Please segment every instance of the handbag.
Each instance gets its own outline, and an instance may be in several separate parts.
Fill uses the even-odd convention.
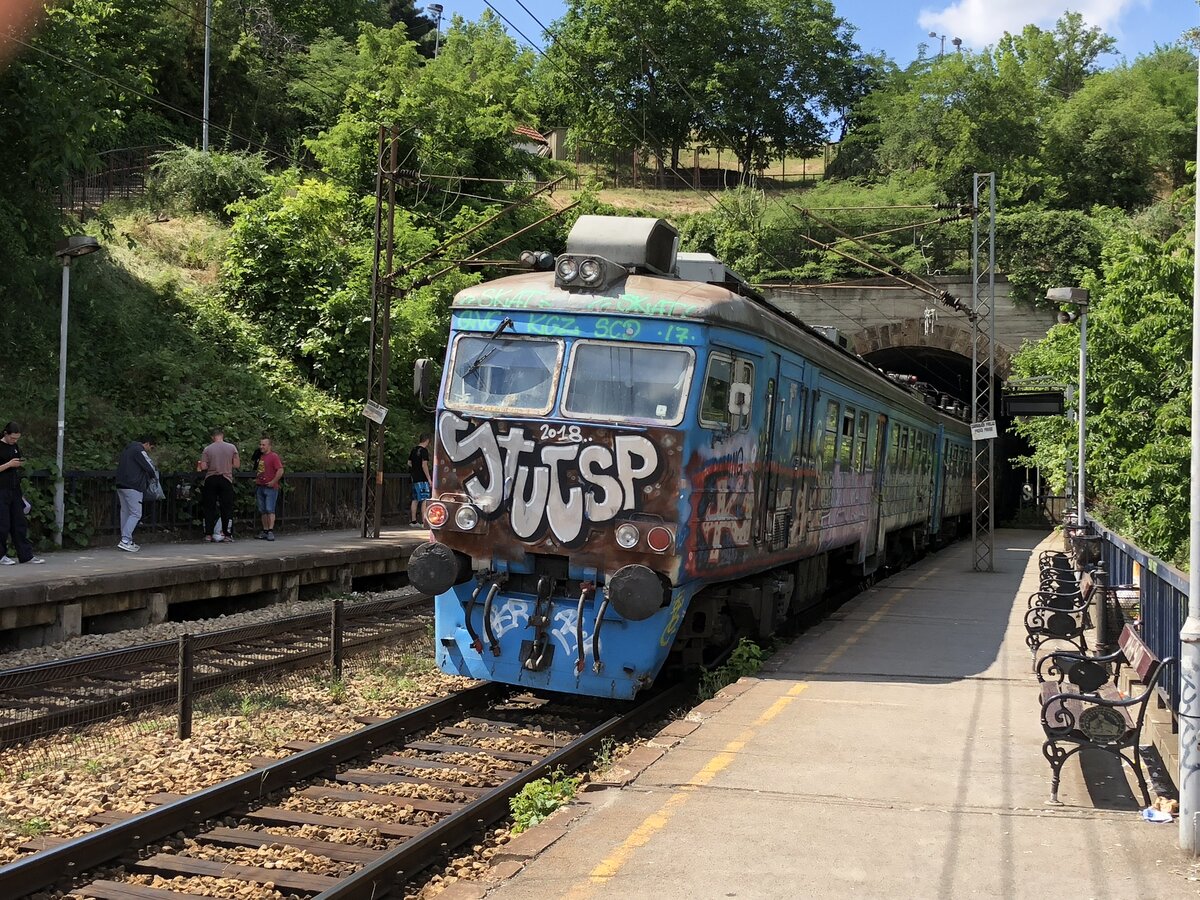
[[[144,497],[153,500],[165,500],[165,493],[162,487],[159,477],[157,475],[151,480],[144,493]]]

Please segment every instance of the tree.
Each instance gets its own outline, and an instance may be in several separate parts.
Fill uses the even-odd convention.
[[[434,54],[434,44],[435,30],[438,26],[438,20],[425,11],[417,12],[415,0],[388,0],[386,14],[388,21],[397,25],[402,24],[409,40],[415,43],[422,54],[428,58],[432,58]]]

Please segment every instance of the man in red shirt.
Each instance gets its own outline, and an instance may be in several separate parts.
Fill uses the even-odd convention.
[[[272,450],[272,440],[264,436],[259,443],[259,456],[256,468],[256,496],[257,508],[261,515],[262,530],[257,538],[270,541],[275,541],[273,529],[275,522],[275,511],[284,470],[280,456]]]

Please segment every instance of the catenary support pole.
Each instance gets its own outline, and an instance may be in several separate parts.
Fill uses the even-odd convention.
[[[1200,196],[1198,194],[1195,213],[1195,237],[1193,283],[1191,449],[1189,584],[1188,615],[1181,633],[1179,732],[1179,743],[1180,847],[1194,855],[1200,854],[1200,715],[1200,440],[1200,305]],[[1197,185],[1200,190],[1200,168],[1197,169]],[[1200,119],[1196,133],[1200,140]]]
[[[65,254],[62,258],[62,289],[60,323],[60,350],[57,415],[56,454],[56,470],[54,500],[54,515],[55,521],[54,542],[57,547],[62,547],[65,522],[64,448],[65,438],[65,404],[69,310],[70,272],[71,257]]]
[[[205,18],[204,68],[203,85],[202,147],[202,151],[207,152],[209,147],[209,125],[211,53],[211,40],[213,9],[213,0],[207,0]]]

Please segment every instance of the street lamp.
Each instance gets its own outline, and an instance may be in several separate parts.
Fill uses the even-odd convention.
[[[440,45],[440,23],[443,15],[444,7],[440,4],[430,4],[427,8],[429,12],[436,16],[435,41],[435,51],[434,53],[435,59],[438,54]]]
[[[1077,486],[1077,525],[1082,526],[1086,525],[1085,512],[1085,467],[1086,405],[1087,339],[1087,313],[1089,301],[1089,290],[1072,287],[1050,288],[1046,294],[1046,299],[1057,303],[1078,307],[1078,312],[1059,312],[1059,323],[1068,323],[1078,319],[1080,326],[1080,351],[1079,376]]]
[[[63,267],[60,330],[60,353],[56,453],[56,477],[54,502],[55,524],[54,541],[57,546],[62,547],[65,518],[64,483],[63,467],[65,427],[65,400],[66,382],[70,269],[72,259],[92,253],[100,249],[98,241],[93,237],[86,235],[73,235],[58,243],[54,254],[61,259]]]
[[[957,53],[961,55],[963,40],[958,37],[954,37],[951,42],[955,48]]]
[[[934,31],[929,31],[928,36],[932,38],[940,39],[939,61],[943,56],[946,37],[944,34],[940,35]]]

